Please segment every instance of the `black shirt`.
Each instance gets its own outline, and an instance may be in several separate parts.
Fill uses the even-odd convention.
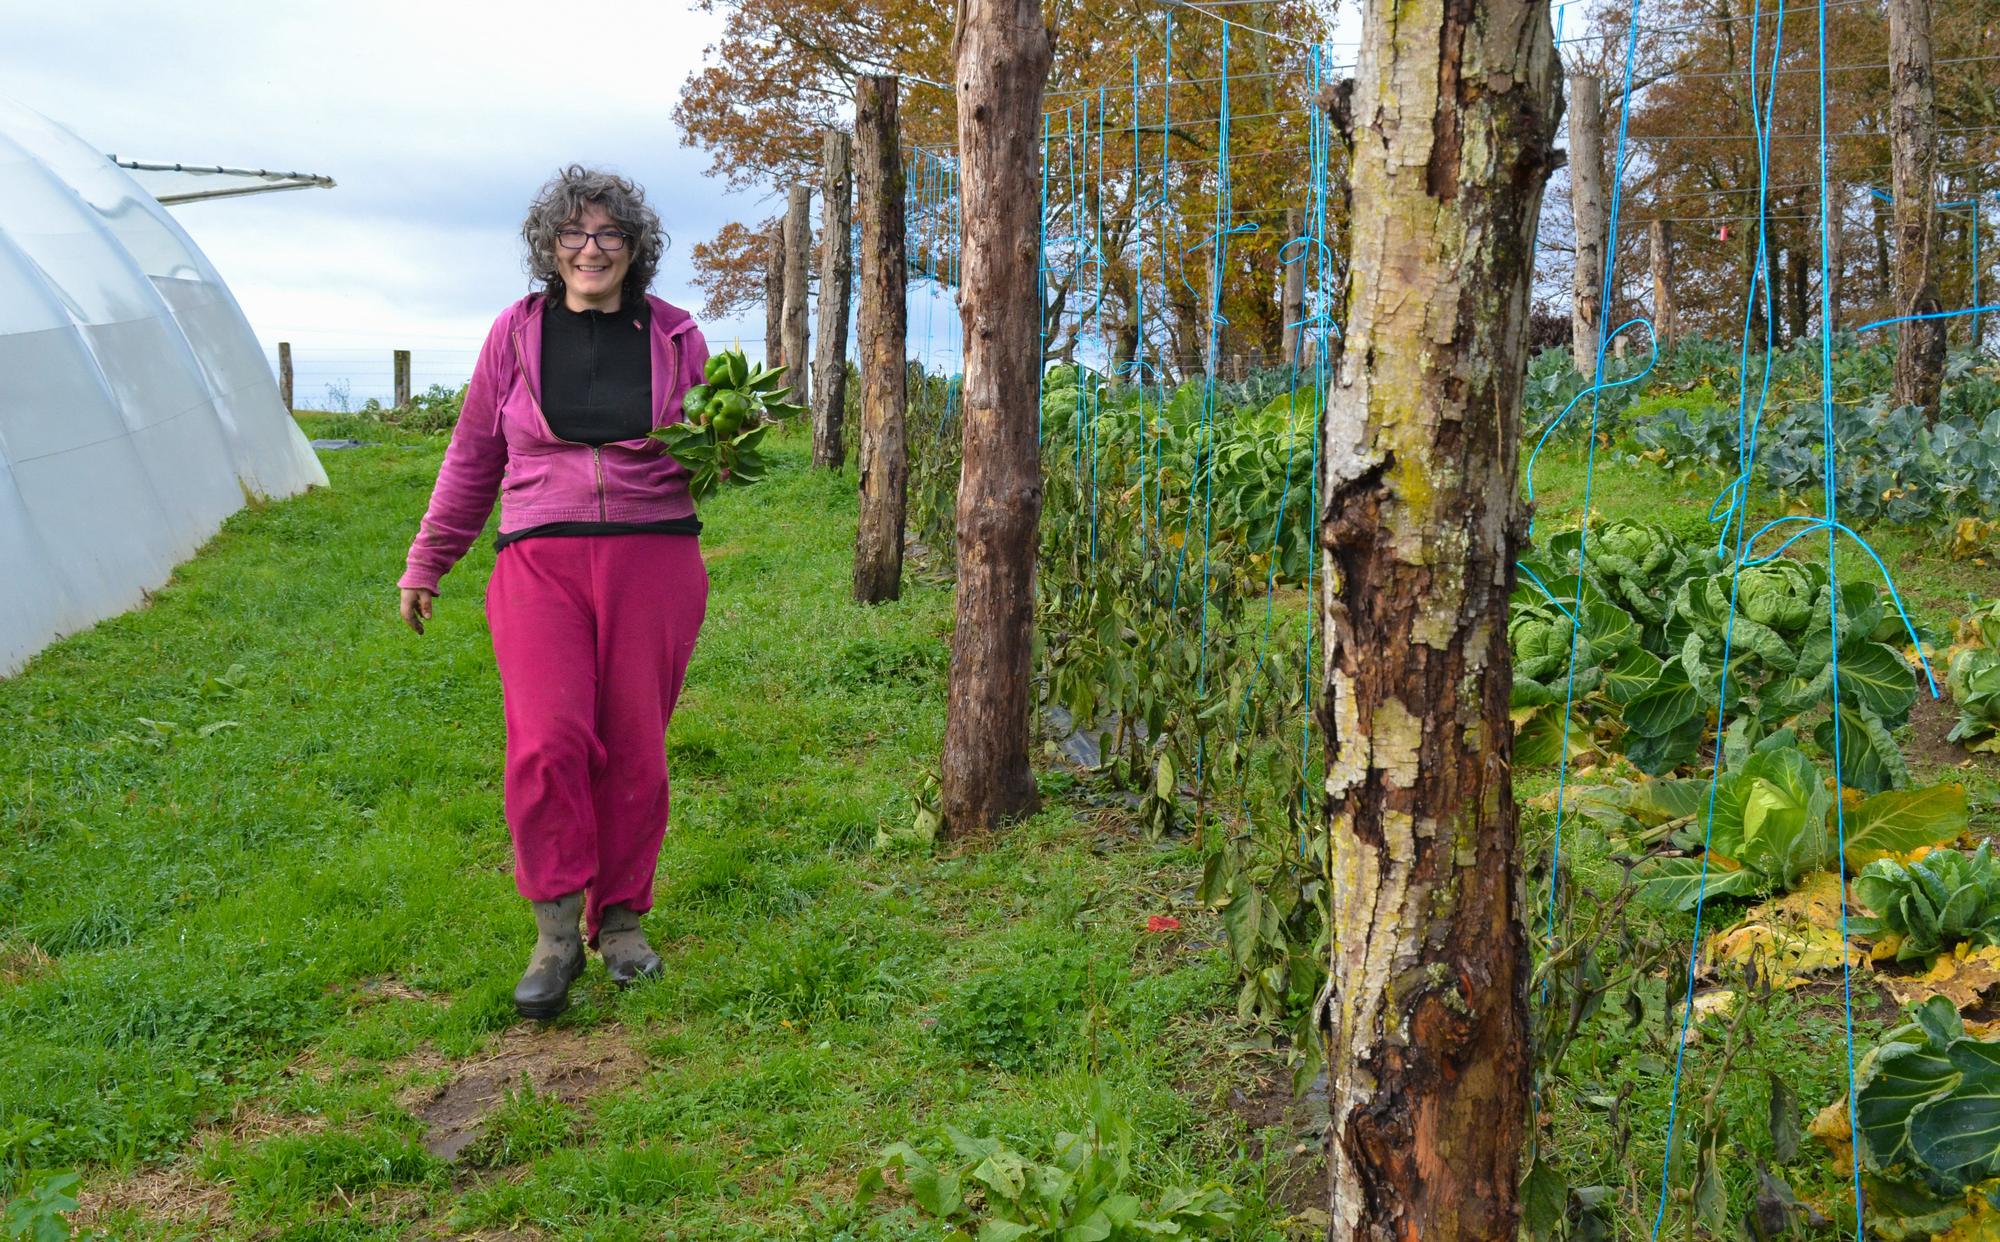
[[[558,299],[545,303],[541,347],[542,409],[552,432],[560,439],[595,446],[644,438],[652,430],[653,398],[651,369],[650,304],[642,299],[633,311],[571,310]],[[697,517],[640,523],[582,522],[549,523],[497,536],[496,549],[525,537],[642,533],[697,534],[701,528]]]
[[[569,310],[561,301],[550,301],[545,308],[541,349],[542,407],[553,433],[562,439],[593,445],[645,437],[652,429],[652,387],[650,341],[650,305],[642,301],[634,311]]]

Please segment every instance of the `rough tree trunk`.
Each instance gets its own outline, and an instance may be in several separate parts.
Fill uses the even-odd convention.
[[[1670,220],[1656,219],[1649,224],[1649,254],[1654,297],[1652,319],[1657,343],[1663,348],[1679,337],[1678,310],[1675,300],[1672,273],[1672,229]]]
[[[1930,267],[1936,235],[1933,185],[1936,165],[1936,130],[1930,0],[1891,0],[1889,7],[1891,94],[1890,128],[1896,247],[1894,308],[1897,315],[1931,314],[1943,309]],[[1934,418],[1942,384],[1946,320],[1900,323],[1893,390],[1895,404],[1923,406]]]
[[[1889,227],[1889,211],[1884,203],[1870,195],[1872,232],[1876,254],[1877,285],[1880,298],[1885,305],[1894,301],[1894,275],[1891,261],[1888,235]]]
[[[1545,0],[1448,0],[1439,6],[1367,0],[1355,100],[1347,325],[1326,412],[1323,447],[1326,659],[1320,711],[1326,739],[1332,947],[1324,1023],[1331,1083],[1328,1146],[1333,1240],[1513,1240],[1518,1220],[1516,1177],[1530,1088],[1526,993],[1529,964],[1510,759],[1508,603],[1524,521],[1516,475],[1535,222],[1553,156],[1558,68]]]
[[[783,321],[785,289],[784,222],[781,218],[773,223],[769,234],[765,281],[766,303],[766,322],[764,348],[766,366],[773,367],[784,366]]]
[[[819,330],[812,391],[813,446],[812,465],[837,471],[844,464],[843,421],[847,374],[846,353],[851,277],[850,245],[852,188],[851,141],[845,132],[828,128],[823,138],[822,227],[820,254]]]
[[[965,356],[962,408],[963,464],[957,505],[958,583],[939,809],[945,833],[985,831],[1036,807],[1037,791],[1029,763],[1034,582],[1042,493],[1037,438],[1038,329],[1036,312],[1041,108],[1053,47],[1038,0],[960,0],[955,49],[963,229],[960,298]]]
[[[1574,241],[1572,343],[1574,366],[1581,375],[1594,376],[1603,325],[1603,284],[1605,275],[1607,222],[1604,182],[1601,84],[1594,75],[1575,75],[1568,78],[1569,164]]]
[[[1112,350],[1108,378],[1111,383],[1144,383],[1144,377],[1132,365],[1137,355],[1141,327],[1138,317],[1138,300],[1137,277],[1132,268],[1122,263],[1111,266],[1107,288],[1109,296],[1113,296],[1118,308],[1112,331]]]
[[[810,399],[809,371],[811,360],[808,335],[809,252],[811,247],[810,208],[810,187],[801,185],[790,188],[784,222],[784,311],[782,327],[783,348],[789,369],[786,379],[792,386],[791,401],[805,405]]]
[[[1174,354],[1174,367],[1177,379],[1183,381],[1201,375],[1206,344],[1201,327],[1201,312],[1194,295],[1181,280],[1169,280],[1167,293],[1170,316],[1170,333]]]
[[[1796,248],[1789,252],[1788,276],[1791,313],[1790,334],[1795,342],[1806,338],[1810,321],[1810,273],[1816,263],[1809,259],[1805,250]]]
[[[1287,366],[1300,365],[1299,344],[1304,331],[1301,322],[1305,316],[1305,285],[1306,267],[1311,258],[1310,248],[1296,246],[1293,261],[1283,268],[1281,307],[1282,327],[1279,364]],[[1286,246],[1304,234],[1306,226],[1305,211],[1293,207],[1287,211],[1284,237]]]
[[[899,598],[906,515],[907,478],[906,417],[908,370],[906,363],[907,309],[906,298],[905,183],[898,138],[898,79],[893,76],[864,76],[857,80],[856,123],[860,233],[860,298],[857,321],[862,389],[862,426],[858,457],[859,509],[853,578],[854,598],[863,604]]]
[[[1830,198],[1827,209],[1827,235],[1829,255],[1829,303],[1833,308],[1837,324],[1846,293],[1845,262],[1847,192],[1845,186],[1833,185],[1829,187]]]

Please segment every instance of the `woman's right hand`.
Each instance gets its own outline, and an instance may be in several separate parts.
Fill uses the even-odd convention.
[[[400,588],[400,616],[412,630],[419,635],[424,634],[424,622],[432,616],[436,592],[420,588]]]

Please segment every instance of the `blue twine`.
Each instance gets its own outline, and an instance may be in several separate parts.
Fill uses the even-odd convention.
[[[1049,113],[1044,113],[1044,123],[1038,227],[1038,255],[1037,278],[1038,313],[1040,328],[1040,351],[1038,355],[1036,377],[1037,446],[1041,444],[1044,427],[1043,402],[1047,364],[1048,327],[1047,323],[1049,258],[1048,233],[1048,197],[1051,118]]]
[[[1149,549],[1146,496],[1149,471],[1145,399],[1147,391],[1141,374],[1148,369],[1145,359],[1145,252],[1141,227],[1137,221],[1140,205],[1135,191],[1133,205],[1134,215],[1135,253],[1134,262],[1133,357],[1122,369],[1136,384],[1140,459],[1139,496],[1140,541],[1142,549]],[[1139,57],[1136,49],[1132,52],[1133,175],[1136,182],[1141,159],[1140,130]]]
[[[1738,474],[1723,490],[1732,497],[1731,508],[1722,519],[1715,515],[1721,496],[1711,506],[1708,517],[1711,523],[1721,522],[1716,548],[1719,556],[1727,549],[1730,531],[1740,512],[1733,500],[1746,486],[1770,392],[1775,344],[1775,291],[1766,277],[1770,263],[1769,235],[1764,223],[1768,217],[1768,176],[1759,176],[1757,251],[1752,267],[1739,349],[1738,394]],[[1757,134],[1759,169],[1768,169],[1770,139],[1774,127],[1777,72],[1782,46],[1783,11],[1780,5],[1778,30],[1774,33],[1771,72],[1760,119],[1755,77],[1757,30],[1752,31],[1750,62],[1753,76],[1749,96],[1754,130]],[[1766,325],[1763,364],[1755,418],[1748,415],[1749,349],[1760,284],[1763,289]]]
[[[1171,131],[1171,90],[1173,83],[1174,12],[1170,7],[1165,14],[1164,84],[1162,88],[1161,107],[1162,120],[1160,190],[1156,223],[1156,239],[1160,254],[1163,284],[1166,276],[1168,258],[1166,225],[1169,212],[1169,135]],[[1163,375],[1161,382],[1156,443],[1161,446],[1162,477],[1156,485],[1154,496],[1154,529],[1158,538],[1164,542],[1163,507],[1165,486],[1164,469],[1164,441],[1167,431],[1167,385]],[[1157,581],[1152,588],[1157,592]]]
[[[1605,358],[1611,336],[1604,311],[1612,306],[1632,95],[1640,0],[1633,0],[1612,179],[1612,200],[1607,223],[1606,261],[1601,287],[1598,342],[1594,362],[1593,382],[1587,393],[1592,397],[1590,423],[1586,438],[1586,469],[1582,501],[1584,520],[1579,524],[1578,567],[1579,598],[1588,554],[1588,518],[1594,483],[1594,462],[1601,405],[1598,394],[1605,389]],[[1560,737],[1556,812],[1550,866],[1550,894],[1544,934],[1552,956],[1556,952],[1555,918],[1560,882],[1561,831],[1566,799],[1569,742],[1574,711],[1580,625],[1572,623]],[[1547,1003],[1548,979],[1543,980],[1541,1003]],[[1649,336],[1654,338],[1652,357],[1657,359],[1657,340],[1649,325]],[[1528,469],[1531,499],[1533,455]],[[1569,413],[1567,406],[1550,428]]]
[[[1859,326],[1853,331],[1860,333],[1908,322],[1948,319],[1969,316],[1975,316],[2000,311],[2000,303],[1960,309],[1894,317],[1870,322]]]
[[[1240,741],[1250,700],[1261,683],[1274,622],[1275,600],[1275,580],[1279,562],[1282,536],[1294,475],[1297,441],[1299,354],[1304,338],[1303,330],[1296,336],[1289,364],[1287,446],[1284,479],[1267,553],[1266,608],[1254,666],[1239,703],[1235,725],[1235,740]],[[1326,165],[1319,147],[1321,137],[1315,124],[1309,134],[1309,158],[1312,171],[1308,215],[1315,213],[1326,188]],[[1281,262],[1290,263],[1282,255],[1297,244],[1300,261],[1318,239],[1312,232],[1314,221],[1309,218],[1306,223],[1307,232],[1280,248]],[[1320,45],[1314,43],[1309,52],[1309,97],[1319,97]],[[1324,405],[1324,392],[1315,391],[1312,406],[1314,438],[1317,442]]]
[[[1228,224],[1233,211],[1230,160],[1229,26],[1223,26],[1221,44],[1221,75],[1217,160],[1216,227],[1211,286],[1210,361],[1205,384],[1204,415],[1207,437],[1202,469],[1204,473],[1202,587],[1199,609],[1200,631],[1197,666],[1197,694],[1205,693],[1213,518],[1213,497],[1215,466],[1216,371],[1221,361],[1221,328],[1228,322],[1222,314],[1223,285],[1226,273],[1227,237],[1237,231]],[[1203,768],[1198,746],[1197,783]]]
[[[1337,292],[1331,288],[1333,255],[1325,243],[1330,185],[1328,172],[1331,150],[1330,120],[1324,109],[1314,108],[1310,114],[1309,147],[1315,176],[1309,228],[1317,244],[1311,249],[1317,269],[1309,294],[1316,314],[1307,317],[1316,327],[1301,325],[1297,348],[1303,347],[1310,332],[1315,332],[1313,358],[1316,410],[1309,462],[1309,512],[1317,518],[1319,507],[1320,446],[1323,437],[1330,364],[1326,329],[1331,323],[1329,311]],[[1313,653],[1315,608],[1306,608],[1304,661],[1301,674],[1306,684],[1305,702],[1309,705],[1300,722],[1302,777],[1299,794],[1302,824],[1309,812],[1313,748],[1310,744],[1312,690],[1315,684]],[[1317,553],[1316,547],[1306,557],[1305,597],[1312,602]],[[1312,51],[1313,83],[1319,84],[1323,70],[1323,53],[1317,44]],[[1309,849],[1302,826],[1300,848],[1303,857]]]
[[[1748,341],[1756,292],[1765,254],[1765,215],[1761,208],[1758,217],[1759,249],[1747,302],[1739,375],[1739,479],[1724,491],[1731,499],[1721,538],[1734,528],[1739,542],[1731,564],[1729,608],[1725,624],[1718,704],[1728,703],[1728,679],[1732,667],[1733,639],[1742,568],[1743,526],[1736,515],[1747,510],[1750,474],[1754,466],[1755,433],[1768,397],[1769,356],[1767,351],[1764,388],[1760,389],[1758,415],[1746,425]],[[1719,707],[1704,825],[1703,845],[1680,1028],[1672,1077],[1658,1207],[1651,1235],[1656,1240],[1665,1215],[1678,1114],[1678,1097],[1694,1009],[1694,996],[1705,913],[1706,886],[1716,803],[1726,756],[1727,713]],[[1750,57],[1753,126],[1758,128],[1760,150],[1766,151],[1774,109],[1768,108],[1760,126],[1756,109],[1757,43],[1761,29],[1761,0],[1753,4]],[[1784,0],[1779,0],[1772,56],[1772,91],[1774,95],[1784,22]],[[1768,160],[1759,159],[1760,204],[1768,181]]]
[[[1591,439],[1595,441],[1597,412],[1596,399],[1603,392],[1637,383],[1651,373],[1658,360],[1658,341],[1652,323],[1643,317],[1636,317],[1623,323],[1607,334],[1601,333],[1606,339],[1600,342],[1596,359],[1597,380],[1576,394],[1545,426],[1530,454],[1526,471],[1528,504],[1532,505],[1534,498],[1534,471],[1539,455],[1548,439],[1580,401],[1587,397],[1593,399]],[[1605,357],[1609,339],[1631,328],[1643,326],[1647,331],[1649,342],[1649,356],[1645,367],[1628,377],[1607,383],[1603,381]],[[1531,513],[1529,535],[1533,534],[1533,517]]]
[[[1940,696],[1932,668],[1891,574],[1880,557],[1863,537],[1845,524],[1824,518],[1795,515],[1776,519],[1763,525],[1745,541],[1745,548],[1753,547],[1766,532],[1788,523],[1805,523],[1805,528],[1786,539],[1769,553],[1745,560],[1745,568],[1760,566],[1776,560],[1793,543],[1815,530],[1824,529],[1845,534],[1856,542],[1874,563],[1891,597],[1892,603],[1918,656],[1934,700]],[[1837,594],[1839,584],[1833,581],[1832,588]]]
[[[1835,709],[1831,714],[1836,790],[1841,763],[1841,715],[1839,711],[1837,526],[1834,450],[1835,434],[1833,414],[1831,264],[1828,210],[1829,194],[1829,158],[1827,132],[1827,61],[1826,50],[1827,0],[1818,0],[1819,73],[1818,89],[1821,273],[1822,396],[1824,449],[1824,491],[1828,557],[1830,638],[1833,650],[1831,692]],[[1859,1151],[1861,1135],[1857,1114],[1852,984],[1846,892],[1843,885],[1839,894],[1842,954],[1844,1031],[1847,1063],[1847,1098],[1850,1133],[1855,1137],[1850,1150],[1857,1242],[1864,1238],[1864,1202]],[[1844,806],[1842,798],[1834,797],[1837,850],[1845,860]]]
[[[1106,109],[1106,88],[1099,87],[1097,134],[1098,163],[1092,247],[1096,258],[1096,296],[1093,310],[1096,334],[1101,348],[1105,343],[1102,314],[1103,310],[1106,258],[1103,229],[1104,181],[1104,117]],[[1090,536],[1090,560],[1095,565],[1098,554],[1099,504],[1099,442],[1102,407],[1102,386],[1094,383],[1089,391],[1090,423],[1089,434],[1091,457],[1090,483],[1091,501]]]
[[[1516,567],[1518,572],[1526,576],[1531,583],[1542,594],[1544,598],[1575,626],[1580,624],[1576,614],[1563,605],[1561,601],[1532,569],[1524,563],[1517,562]]]

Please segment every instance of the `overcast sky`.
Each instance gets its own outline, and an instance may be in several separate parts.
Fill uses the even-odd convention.
[[[298,171],[333,176],[338,186],[176,206],[171,210],[225,277],[268,351],[287,339],[298,360],[300,405],[317,404],[327,380],[351,376],[353,400],[387,393],[391,348],[416,349],[416,384],[462,381],[495,313],[528,289],[516,231],[530,196],[559,165],[575,161],[613,168],[644,184],[673,238],[654,292],[696,309],[688,251],[729,219],[763,217],[774,207],[706,178],[707,154],[682,146],[670,114],[679,88],[722,22],[676,2],[617,6],[589,25],[549,5],[510,0],[348,0],[315,6],[252,0],[162,4],[155,0],[0,0],[0,92],[68,127],[100,150],[123,158]],[[762,338],[762,316],[704,325],[712,341]],[[951,309],[912,299],[913,331]],[[1351,52],[1354,6],[1346,3],[1335,46]]]
[[[683,306],[698,307],[687,261],[689,248],[731,217],[769,210],[705,177],[706,153],[682,147],[670,116],[678,89],[721,23],[675,3],[618,5],[582,28],[555,6],[508,0],[351,0],[311,6],[246,0],[204,0],[196,4],[95,0],[54,3],[0,0],[0,91],[63,124],[103,151],[125,158],[294,170],[332,176],[338,186],[176,206],[170,210],[224,275],[262,341],[291,340],[301,357],[301,404],[328,359],[355,358],[357,401],[366,375],[387,370],[390,347],[476,349],[497,310],[527,290],[516,231],[530,196],[557,167],[573,160],[613,168],[644,184],[673,238],[654,292]],[[727,339],[740,325],[716,324],[709,335]]]

